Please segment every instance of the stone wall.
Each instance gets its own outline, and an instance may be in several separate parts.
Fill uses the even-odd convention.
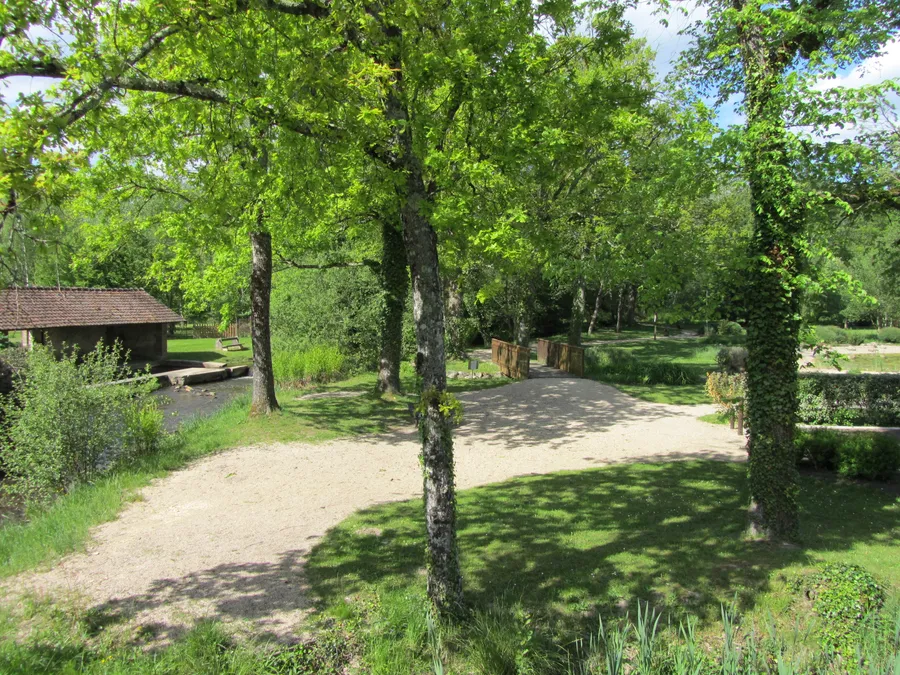
[[[167,324],[131,324],[111,326],[95,326],[52,328],[31,331],[31,342],[44,344],[53,348],[57,353],[61,351],[64,345],[77,348],[82,354],[92,351],[101,340],[106,346],[120,340],[124,350],[130,352],[131,360],[140,360],[155,361],[165,359],[167,355]]]

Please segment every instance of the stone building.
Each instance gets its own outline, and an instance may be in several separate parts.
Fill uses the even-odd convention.
[[[99,342],[109,345],[118,340],[133,360],[157,361],[165,359],[167,354],[167,330],[170,323],[183,321],[182,317],[141,289],[54,288],[50,287],[13,287],[0,290],[0,332],[21,331],[21,346],[28,348],[35,344],[44,344],[59,352],[64,344],[85,353],[94,349]]]

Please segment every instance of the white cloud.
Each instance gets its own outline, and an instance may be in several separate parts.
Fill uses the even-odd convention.
[[[870,58],[859,64],[847,73],[840,74],[833,78],[823,79],[816,84],[816,88],[822,91],[838,87],[857,87],[876,84],[900,77],[900,38],[891,41],[884,47],[879,55]]]
[[[19,94],[43,93],[50,87],[59,81],[51,78],[18,76],[5,79],[0,82],[0,99],[7,105],[16,105]]]
[[[682,3],[666,12],[660,11],[659,4],[643,1],[625,12],[625,18],[634,26],[634,37],[646,39],[649,47],[656,52],[655,67],[661,78],[672,71],[674,64],[681,52],[689,46],[691,41],[690,36],[680,35],[680,31],[697,21],[706,18],[706,10],[692,1]],[[669,25],[663,25],[663,19]]]

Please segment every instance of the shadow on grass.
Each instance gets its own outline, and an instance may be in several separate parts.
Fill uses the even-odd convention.
[[[769,589],[774,572],[792,565],[806,565],[830,556],[871,566],[872,561],[883,560],[884,569],[873,570],[896,588],[900,573],[890,561],[897,551],[898,505],[890,490],[875,484],[857,485],[821,476],[804,476],[801,497],[804,539],[798,548],[745,540],[747,488],[743,465],[714,462],[678,462],[655,465],[619,465],[602,469],[524,478],[462,492],[459,496],[459,540],[468,600],[480,604],[510,593],[560,627],[575,628],[596,613],[634,609],[636,600],[648,600],[678,616],[687,612],[715,622],[721,604],[737,596],[743,611],[752,609]],[[366,509],[330,531],[312,551],[306,566],[312,590],[327,608],[369,585],[421,586],[424,542],[420,499]]]

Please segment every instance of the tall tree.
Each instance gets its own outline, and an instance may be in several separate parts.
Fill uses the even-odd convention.
[[[762,535],[778,539],[794,539],[800,531],[797,500],[798,481],[792,445],[796,412],[800,277],[804,266],[804,220],[811,197],[796,181],[795,160],[803,151],[788,127],[787,114],[796,106],[805,106],[814,93],[811,80],[875,54],[900,28],[900,15],[895,1],[818,0],[782,2],[755,0],[706,1],[710,17],[695,27],[696,47],[685,57],[693,72],[708,83],[717,85],[721,101],[736,93],[742,94],[746,124],[742,140],[743,164],[753,203],[754,230],[750,245],[751,264],[748,285],[748,402],[750,433],[749,466],[753,528]]]

